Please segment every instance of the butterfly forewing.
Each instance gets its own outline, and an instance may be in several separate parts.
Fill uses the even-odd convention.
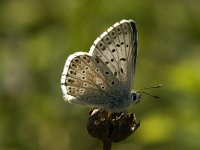
[[[136,31],[135,24],[133,21],[129,20],[122,20],[121,22],[117,23],[116,23],[105,32],[97,38],[91,48],[89,53],[93,55],[98,57],[101,61],[105,63],[107,66],[112,72],[122,83],[124,85],[130,90],[132,88],[132,84],[134,77],[135,67],[135,63],[137,51],[137,45],[134,43],[137,43]]]

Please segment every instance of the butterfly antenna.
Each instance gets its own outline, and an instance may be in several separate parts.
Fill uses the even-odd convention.
[[[157,99],[157,98],[161,98],[160,97],[147,93],[143,91],[138,92],[141,93],[143,93]]]
[[[141,92],[139,91],[143,92],[140,90],[150,89],[155,88],[159,88],[164,86],[162,85],[158,85],[154,86],[141,88],[136,92]]]
[[[164,85],[158,85],[154,86],[141,88],[136,92],[139,93],[143,93],[157,99],[157,98],[161,98],[159,97],[146,92],[142,91],[142,90],[155,88],[159,88],[163,86]]]

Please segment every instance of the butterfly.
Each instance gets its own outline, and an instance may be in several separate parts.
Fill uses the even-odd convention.
[[[128,107],[131,103],[139,101],[140,96],[137,92],[132,90],[132,87],[134,82],[136,66],[137,50],[137,31],[135,22],[132,20],[122,20],[116,23],[100,35],[94,42],[90,49],[89,53],[83,52],[77,52],[69,56],[65,63],[63,72],[61,78],[61,87],[64,99],[71,103],[98,108],[105,110],[109,112],[122,112],[126,111]]]

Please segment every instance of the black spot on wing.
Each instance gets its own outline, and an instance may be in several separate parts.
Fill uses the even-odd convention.
[[[120,61],[126,61],[126,58],[121,58]]]

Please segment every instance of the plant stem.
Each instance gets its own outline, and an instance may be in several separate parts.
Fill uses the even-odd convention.
[[[103,141],[103,150],[111,150],[112,144],[110,141]]]

